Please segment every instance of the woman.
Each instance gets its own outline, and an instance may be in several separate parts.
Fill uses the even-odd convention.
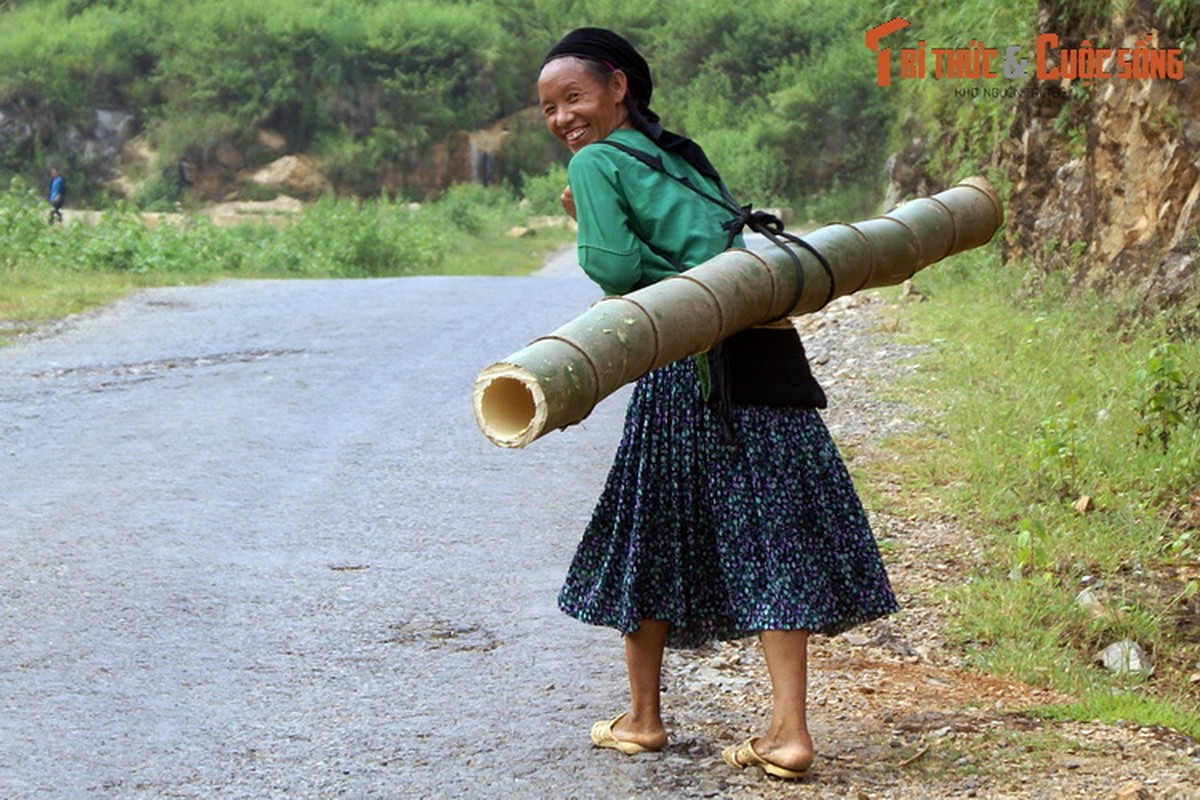
[[[773,715],[766,734],[725,749],[723,759],[733,767],[759,766],[779,778],[804,778],[814,758],[806,717],[808,634],[813,631],[831,634],[895,611],[897,607],[864,513],[842,461],[817,411],[811,407],[735,404],[722,408],[707,401],[710,361],[703,357],[668,364],[639,380],[629,404],[623,437],[603,492],[571,566],[558,602],[563,611],[586,622],[614,627],[623,633],[631,696],[630,710],[592,727],[593,743],[628,754],[663,749],[668,740],[659,702],[663,648],[759,634],[772,683]],[[563,206],[578,222],[578,261],[607,294],[624,294],[701,263],[727,247],[728,208],[719,202],[725,187],[696,143],[662,129],[649,105],[654,84],[646,61],[625,39],[608,30],[583,27],[567,35],[547,55],[538,78],[539,99],[549,131],[572,151]]]

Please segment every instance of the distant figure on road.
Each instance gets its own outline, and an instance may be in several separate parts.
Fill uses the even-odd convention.
[[[51,208],[49,223],[52,225],[63,221],[61,210],[65,202],[67,188],[65,179],[56,167],[52,166],[49,171],[51,179],[48,198]]]
[[[862,504],[817,409],[825,407],[825,395],[812,376],[795,328],[784,320],[776,328],[751,329],[738,350],[682,359],[641,377],[634,388],[614,463],[559,596],[560,609],[585,622],[617,628],[623,635],[632,703],[629,710],[592,726],[593,744],[628,754],[662,749],[669,741],[659,705],[664,646],[693,647],[715,640],[760,635],[772,686],[772,721],[766,733],[725,748],[722,759],[733,768],[759,767],[778,778],[797,779],[808,776],[814,749],[806,718],[808,633],[832,635],[898,610]],[[610,30],[581,27],[559,42],[544,60],[537,87],[547,129],[572,152],[563,207],[578,223],[579,264],[607,294],[625,294],[700,264],[733,244],[742,245],[741,218],[719,175],[695,142],[663,129],[649,106],[653,87],[649,66],[631,44]]]

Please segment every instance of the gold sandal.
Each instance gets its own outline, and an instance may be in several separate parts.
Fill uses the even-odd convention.
[[[617,739],[613,732],[614,725],[625,716],[627,711],[608,721],[603,720],[595,723],[591,730],[591,739],[596,747],[615,749],[627,755],[632,755],[645,752],[652,752],[656,750],[633,742]]]
[[[725,763],[734,768],[743,769],[753,766],[760,766],[768,775],[787,780],[796,780],[803,779],[809,776],[811,767],[800,770],[793,770],[771,762],[759,755],[753,746],[754,739],[750,738],[740,744],[727,747],[722,752],[722,757]]]

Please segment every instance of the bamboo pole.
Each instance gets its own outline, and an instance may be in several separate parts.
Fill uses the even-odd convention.
[[[709,350],[716,343],[744,329],[785,315],[797,316],[819,310],[828,300],[870,288],[899,284],[941,259],[987,243],[1003,222],[1003,210],[997,193],[985,179],[976,176],[931,197],[913,200],[880,217],[853,224],[832,223],[803,237],[828,262],[828,274],[815,255],[797,246],[804,285],[796,302],[797,269],[787,252],[774,244],[759,250],[730,249],[685,272],[629,294],[602,299],[582,315],[503,360],[481,370],[474,387],[473,404],[477,423],[491,442],[503,447],[523,447],[547,432],[581,422],[604,397],[654,369],[684,357]]]

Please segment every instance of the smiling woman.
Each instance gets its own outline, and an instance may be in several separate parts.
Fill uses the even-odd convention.
[[[543,69],[539,82],[539,98],[549,131],[575,153],[590,143],[602,140],[618,128],[631,128],[628,109],[626,105],[627,81],[624,72],[604,69],[604,65],[574,57],[565,57],[548,62]]]
[[[823,394],[811,379],[795,330],[785,323],[778,333],[792,342],[813,390],[745,403],[715,389],[724,371],[711,369],[707,354],[681,358],[644,375],[635,386],[614,464],[559,595],[561,610],[585,622],[612,627],[623,633],[631,697],[630,711],[594,724],[592,743],[627,754],[663,749],[669,739],[659,707],[664,646],[692,647],[714,640],[760,634],[771,677],[774,706],[770,730],[723,751],[724,762],[735,768],[756,766],[780,778],[803,778],[814,758],[806,717],[808,632],[835,633],[895,611],[896,605],[862,506],[815,405],[824,406]],[[696,142],[663,129],[649,104],[654,86],[648,65],[628,41],[609,30],[583,27],[568,34],[544,59],[537,86],[547,129],[572,151],[563,206],[578,221],[578,258],[583,270],[609,294],[627,294],[703,263],[732,245],[742,246],[737,208],[720,176]],[[777,365],[778,352],[764,353]]]

